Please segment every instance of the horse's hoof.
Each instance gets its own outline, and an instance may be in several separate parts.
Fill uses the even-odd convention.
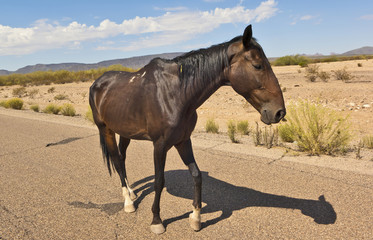
[[[193,215],[192,212],[189,216],[189,221],[191,228],[195,231],[200,231],[201,227],[201,221],[200,219],[196,219]]]
[[[161,234],[165,232],[165,229],[162,223],[160,224],[155,224],[150,226],[152,227],[150,227],[152,232],[156,234]]]
[[[131,204],[127,204],[129,205],[124,204],[124,208],[125,212],[130,213],[137,211],[136,210],[136,209],[133,203]]]

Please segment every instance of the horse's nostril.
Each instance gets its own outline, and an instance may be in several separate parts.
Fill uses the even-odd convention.
[[[286,110],[284,109],[279,110],[276,114],[275,117],[276,122],[279,122],[283,117],[284,119],[285,114],[286,116]]]

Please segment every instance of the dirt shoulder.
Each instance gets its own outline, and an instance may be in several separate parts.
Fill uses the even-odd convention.
[[[197,130],[192,135],[193,146],[199,149],[212,151],[228,153],[233,155],[237,154],[249,156],[254,156],[267,159],[267,163],[270,164],[276,161],[283,161],[334,169],[344,171],[348,171],[361,174],[373,176],[373,150],[362,150],[363,159],[356,159],[356,154],[354,153],[347,154],[346,156],[308,156],[304,153],[289,151],[289,149],[282,147],[277,147],[269,149],[263,146],[255,147],[251,140],[251,136],[243,136],[239,137],[240,143],[237,144],[231,143],[227,135],[223,133],[219,134],[210,134]],[[84,128],[94,129],[97,127],[82,116],[72,117],[67,117],[59,115],[54,115],[34,112],[29,110],[16,110],[0,108],[0,114],[20,118],[30,119],[58,124],[62,127],[65,125],[74,126]]]

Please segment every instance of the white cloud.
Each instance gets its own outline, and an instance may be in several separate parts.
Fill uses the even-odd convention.
[[[360,17],[360,19],[365,20],[373,20],[373,14],[369,14],[371,15],[365,15]]]
[[[209,11],[186,11],[168,12],[163,15],[155,17],[137,17],[125,20],[121,23],[117,23],[108,19],[104,20],[97,26],[90,26],[74,21],[65,26],[61,25],[57,22],[51,23],[45,19],[38,20],[31,27],[25,28],[14,28],[7,26],[0,25],[0,55],[23,55],[28,54],[42,50],[52,49],[64,47],[73,48],[81,47],[82,43],[86,41],[93,41],[99,39],[111,41],[111,37],[122,35],[134,35],[139,37],[135,40],[128,43],[124,46],[110,46],[116,44],[107,44],[95,48],[100,50],[109,49],[116,49],[128,51],[174,44],[189,40],[197,35],[212,31],[223,24],[236,23],[248,23],[252,21],[260,22],[275,15],[278,10],[276,7],[277,3],[273,0],[269,0],[261,3],[256,9],[248,9],[241,5],[236,6],[232,8],[219,8]]]
[[[306,21],[316,18],[316,16],[308,15],[304,15],[306,16],[302,16],[300,19],[300,20],[305,21]]]

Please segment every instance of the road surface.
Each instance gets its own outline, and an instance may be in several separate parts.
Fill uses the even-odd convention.
[[[252,156],[243,154],[221,151],[211,148],[195,146],[195,155],[200,168],[203,172],[203,189],[202,230],[196,233],[190,229],[187,217],[192,208],[192,180],[174,149],[168,152],[166,167],[166,186],[161,197],[161,215],[167,231],[159,237],[150,232],[151,206],[154,194],[152,187],[153,178],[152,143],[144,141],[132,141],[128,149],[127,166],[128,177],[138,195],[136,202],[137,211],[133,214],[124,212],[119,178],[115,175],[110,177],[101,156],[97,130],[90,126],[76,126],[69,124],[17,117],[0,114],[0,239],[373,239],[373,176],[292,162]]]

